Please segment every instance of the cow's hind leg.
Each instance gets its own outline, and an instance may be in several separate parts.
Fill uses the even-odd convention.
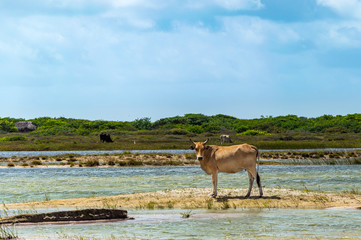
[[[249,183],[249,187],[248,192],[245,197],[246,198],[248,198],[250,195],[252,188],[254,180],[254,178],[252,174],[248,171]]]
[[[260,196],[261,198],[263,195],[263,193],[261,183],[260,177],[257,171],[257,175],[256,179],[259,190]]]

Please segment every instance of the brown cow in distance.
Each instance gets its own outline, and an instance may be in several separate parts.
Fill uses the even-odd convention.
[[[213,191],[212,197],[217,197],[217,192],[218,172],[231,173],[236,173],[243,170],[247,170],[249,179],[249,187],[248,192],[245,197],[249,197],[251,192],[254,180],[256,178],[261,198],[263,194],[260,178],[256,168],[257,162],[257,157],[259,157],[258,149],[254,146],[247,144],[236,145],[230,146],[225,146],[207,145],[208,139],[204,142],[195,142],[190,139],[193,144],[191,148],[196,150],[196,154],[197,158],[200,162],[201,167],[207,174],[212,175]]]

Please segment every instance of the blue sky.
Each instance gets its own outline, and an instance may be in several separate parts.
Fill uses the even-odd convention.
[[[152,122],[161,118],[192,113],[202,113],[208,115],[225,114],[241,118],[253,118],[294,114],[299,116],[314,117],[325,114],[342,115],[361,112],[361,0],[160,0],[1,0],[0,5],[0,82],[1,90],[0,117],[20,117],[28,119],[42,116],[129,121],[143,117],[151,117]]]

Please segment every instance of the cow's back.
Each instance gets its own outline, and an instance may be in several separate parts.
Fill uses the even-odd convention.
[[[242,170],[252,168],[256,166],[257,153],[258,151],[256,147],[248,144],[240,144],[242,145],[225,146],[225,147],[221,146],[217,146],[217,150],[214,155],[216,164],[219,171],[220,172],[233,173],[238,172]]]

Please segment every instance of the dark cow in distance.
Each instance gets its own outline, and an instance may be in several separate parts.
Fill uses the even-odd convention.
[[[100,142],[104,142],[102,143],[107,142],[113,142],[113,140],[111,138],[109,133],[101,133],[100,136]]]

